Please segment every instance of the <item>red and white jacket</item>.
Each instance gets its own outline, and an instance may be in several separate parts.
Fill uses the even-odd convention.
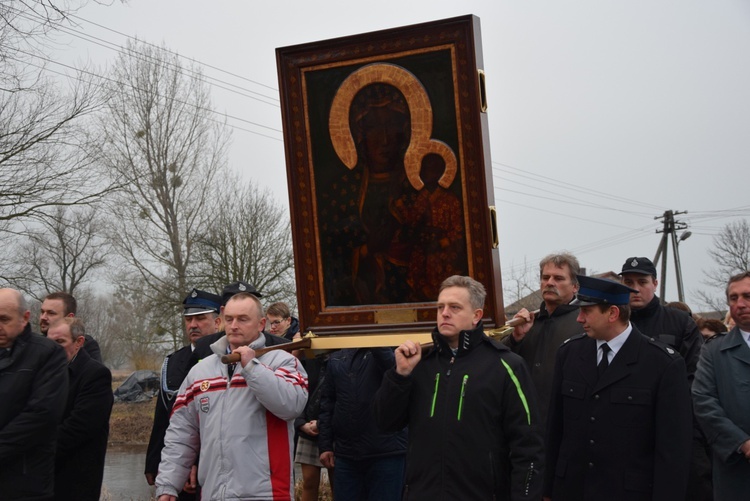
[[[240,363],[229,381],[227,367],[219,358],[227,352],[228,341],[224,336],[210,346],[214,354],[204,359],[192,368],[181,386],[174,404],[156,481],[156,497],[164,494],[177,495],[188,478],[191,467],[198,462],[198,481],[202,487],[202,500],[293,500],[293,453],[294,419],[303,412],[308,396],[306,371],[294,356],[282,350],[274,350],[254,359],[240,369]],[[265,337],[261,336],[249,345],[256,350],[265,346]]]

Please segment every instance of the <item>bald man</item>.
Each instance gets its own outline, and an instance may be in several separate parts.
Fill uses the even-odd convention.
[[[0,497],[5,500],[52,499],[54,474],[55,448],[58,426],[63,414],[68,387],[67,358],[64,350],[53,341],[31,331],[29,323],[30,312],[22,295],[15,289],[0,289],[0,393],[3,397],[0,407]]]

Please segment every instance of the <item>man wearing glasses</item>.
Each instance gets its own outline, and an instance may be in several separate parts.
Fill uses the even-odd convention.
[[[296,333],[300,330],[298,319],[292,316],[288,304],[281,302],[276,302],[269,306],[266,311],[266,320],[267,328],[266,332],[277,336],[285,338],[291,341]]]

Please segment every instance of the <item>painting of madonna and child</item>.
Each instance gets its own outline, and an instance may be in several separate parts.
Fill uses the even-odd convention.
[[[399,44],[397,33],[383,35],[401,50],[375,54],[387,44],[359,43],[357,37],[333,44],[328,52],[319,44],[277,50],[282,86],[282,106],[285,110],[285,131],[298,289],[313,288],[314,306],[322,312],[342,307],[417,304],[434,303],[440,283],[450,275],[486,274],[493,281],[500,274],[493,269],[492,242],[487,206],[492,202],[491,170],[482,144],[482,122],[474,90],[469,98],[462,85],[475,89],[460,71],[471,58],[458,53],[457,46],[436,32],[433,44]],[[341,58],[349,50],[353,58]],[[299,87],[283,85],[299,81]]]

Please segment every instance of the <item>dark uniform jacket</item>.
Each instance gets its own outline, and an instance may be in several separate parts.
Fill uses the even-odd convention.
[[[548,414],[548,407],[551,394],[553,377],[557,351],[564,341],[575,335],[583,332],[581,325],[576,321],[580,307],[567,304],[558,306],[550,316],[543,302],[532,327],[521,342],[516,342],[511,334],[502,341],[523,358],[527,365],[539,397],[540,421],[545,428]]]
[[[460,332],[459,347],[455,356],[436,328],[432,335],[436,347],[423,355],[411,375],[403,377],[394,370],[387,371],[375,400],[376,419],[383,429],[392,430],[409,425],[409,444],[404,492],[404,500],[540,500],[542,493],[543,443],[535,393],[525,362],[505,346],[486,337],[481,321],[476,328]]]
[[[735,328],[725,336],[718,337],[706,345],[701,356],[692,390],[695,404],[695,413],[714,451],[714,491],[717,495],[716,500],[736,500],[750,498],[750,464],[738,450],[741,444],[750,439],[750,349],[738,329]]]
[[[641,331],[640,332],[648,337],[652,337],[672,347],[680,353],[685,361],[689,381],[692,382],[703,343],[703,338],[695,322],[690,315],[683,311],[663,306],[658,297],[654,296],[647,306],[640,309],[632,309],[630,322]]]
[[[191,361],[193,351],[190,346],[186,346],[167,356],[162,366],[160,377],[161,384],[156,403],[154,414],[154,421],[149,442],[147,449],[145,473],[157,474],[162,450],[164,446],[164,437],[169,424],[169,418],[177,391],[192,366]]]
[[[597,342],[584,334],[571,339],[559,349],[554,378],[547,442],[547,471],[545,477],[545,495],[556,501],[642,500],[660,501],[685,499],[691,449],[692,425],[691,403],[684,361],[672,348],[643,336],[635,327],[600,379],[597,375]]]
[[[27,500],[48,499],[53,496],[54,464],[55,457],[54,453],[58,426],[63,414],[68,385],[67,358],[63,349],[51,340],[32,332],[28,324],[23,332],[15,339],[10,355],[0,358],[0,500]]]
[[[69,382],[69,391],[62,422],[58,430],[55,473],[55,501],[98,501],[100,496],[109,429],[109,420],[113,403],[112,377],[109,369],[91,358],[87,352],[82,349],[68,366]]]

